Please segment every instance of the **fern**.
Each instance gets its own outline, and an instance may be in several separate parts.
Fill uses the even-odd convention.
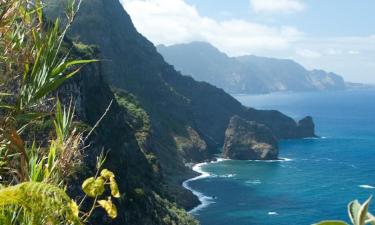
[[[32,182],[26,182],[18,185],[0,189],[0,218],[1,224],[31,224],[29,225],[46,224],[77,225],[81,224],[78,217],[78,212],[76,211],[75,204],[63,190],[51,184]],[[18,215],[17,221],[9,221],[11,217],[8,215],[17,213]]]

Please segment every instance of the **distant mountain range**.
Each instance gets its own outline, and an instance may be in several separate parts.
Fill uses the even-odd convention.
[[[199,81],[205,81],[223,89],[229,93],[242,94],[253,94],[286,91],[294,91],[298,92],[303,91],[342,90],[347,88],[345,81],[342,77],[334,73],[329,73],[322,70],[315,70],[309,71],[299,64],[292,60],[284,59],[267,58],[250,55],[238,57],[230,57],[210,44],[203,42],[194,42],[187,44],[180,44],[169,46],[160,45],[156,47],[163,56],[166,61],[173,65],[184,74],[189,75]]]

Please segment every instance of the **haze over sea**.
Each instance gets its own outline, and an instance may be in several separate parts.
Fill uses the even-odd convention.
[[[375,90],[357,90],[351,91],[308,93],[280,93],[256,96],[240,95],[234,96],[245,105],[262,109],[276,109],[299,120],[306,115],[313,116],[316,126],[316,133],[323,138],[315,139],[293,140],[285,140],[280,143],[280,157],[288,160],[268,162],[242,161],[228,160],[196,167],[195,169],[209,173],[199,179],[188,182],[189,187],[206,196],[205,201],[205,206],[191,212],[200,220],[202,225],[296,225],[311,224],[324,219],[340,219],[347,220],[346,207],[348,202],[357,198],[362,202],[375,192]]]

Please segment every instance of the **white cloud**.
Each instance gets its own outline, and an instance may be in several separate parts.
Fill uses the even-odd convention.
[[[284,13],[299,12],[304,10],[305,8],[305,4],[300,0],[250,0],[250,3],[254,11],[260,13]]]
[[[237,19],[231,19],[219,21],[200,15],[196,8],[188,4],[182,0],[127,0],[122,3],[129,14],[130,14],[137,29],[141,33],[156,44],[164,44],[168,45],[178,43],[196,41],[207,41],[224,51],[230,55],[237,55],[260,52],[264,50],[281,50],[289,47],[291,43],[299,39],[302,34],[295,28],[286,26],[282,27],[268,26]]]
[[[310,69],[316,68],[334,72],[344,76],[347,80],[357,82],[364,82],[375,83],[375,61],[373,60],[375,57],[375,36],[359,36],[355,37],[336,37],[314,38],[301,39],[292,46],[296,49],[307,49],[312,52],[320,54],[320,57],[306,57],[306,55],[296,53],[298,52],[290,53],[293,59]],[[310,56],[314,56],[314,54],[310,54]]]
[[[352,55],[356,55],[360,54],[360,52],[355,50],[350,50],[349,49],[348,54]]]
[[[195,7],[188,4],[182,0],[122,0],[125,8],[130,15],[138,31],[156,44],[164,44],[169,45],[179,43],[195,41],[208,41],[224,52],[232,56],[236,55],[253,54],[263,56],[293,59],[310,69],[322,69],[343,75],[349,80],[359,82],[375,82],[375,36],[343,37],[308,37],[294,27],[284,26],[270,26],[238,19],[227,19],[217,20],[201,15]],[[287,9],[296,11],[304,9],[297,5],[286,7],[276,6],[280,10],[286,13]],[[301,1],[290,1],[285,2],[298,2],[302,4]],[[274,0],[278,2],[284,2],[284,0]],[[271,0],[260,0],[267,2]]]
[[[325,52],[326,55],[337,55],[342,54],[342,51],[340,50],[335,49],[331,48],[329,50],[328,48]]]
[[[317,51],[315,51],[308,49],[298,49],[296,52],[296,54],[302,57],[307,58],[319,58],[323,55]]]

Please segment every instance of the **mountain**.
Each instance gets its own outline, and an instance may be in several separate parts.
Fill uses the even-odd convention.
[[[90,0],[82,2],[81,8],[69,35],[77,46],[81,46],[80,42],[95,46],[101,65],[86,68],[77,84],[73,85],[75,89],[66,93],[80,93],[76,103],[84,106],[81,111],[85,112],[82,120],[92,126],[105,111],[110,101],[114,100],[113,105],[98,129],[92,145],[94,150],[87,153],[88,166],[92,163],[101,148],[108,152],[106,166],[119,175],[120,187],[124,193],[119,204],[119,219],[112,221],[98,216],[92,224],[142,224],[146,225],[157,224],[196,224],[181,208],[190,209],[198,203],[197,198],[190,192],[182,188],[181,183],[188,178],[196,175],[185,165],[212,159],[224,143],[225,133],[231,117],[236,115],[247,121],[253,121],[266,126],[277,139],[310,137],[315,136],[313,128],[306,128],[291,118],[277,111],[269,110],[259,110],[245,107],[223,90],[204,82],[198,82],[188,76],[183,76],[164,60],[150,41],[137,32],[130,18],[118,0]],[[50,0],[46,9],[51,17],[59,15],[65,1]]]
[[[309,71],[297,63],[291,60],[260,57],[254,56],[229,57],[210,44],[203,42],[194,42],[187,44],[180,44],[169,46],[160,45],[156,47],[163,56],[166,61],[173,65],[184,74],[190,75],[195,79],[208,82],[230,93],[239,93],[243,94],[264,93],[284,91],[311,91],[334,90],[342,90],[346,88],[344,79],[338,75],[320,70]]]

